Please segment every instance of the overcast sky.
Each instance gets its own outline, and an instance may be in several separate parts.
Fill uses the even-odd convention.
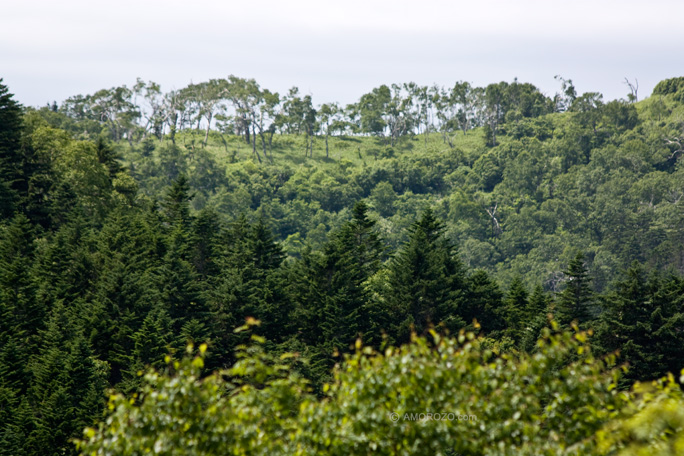
[[[292,85],[313,96],[315,104],[332,101],[349,103],[380,84],[408,82],[449,85],[461,79],[479,85],[516,78],[535,84],[549,96],[560,90],[554,74],[572,79],[579,92],[599,91],[608,99],[625,97],[628,91],[623,78],[638,79],[640,99],[648,95],[659,80],[684,74],[684,1],[678,0],[480,0],[462,1],[412,0],[348,0],[333,2],[322,0],[241,1],[225,0],[116,0],[4,0],[0,17],[0,76],[22,104],[35,106],[120,85],[133,85],[137,77],[158,82],[164,91],[231,74],[255,79],[263,87],[283,93]]]

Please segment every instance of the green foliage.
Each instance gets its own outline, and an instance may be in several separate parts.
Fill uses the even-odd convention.
[[[486,271],[480,269],[473,272],[467,279],[465,290],[466,294],[462,302],[461,308],[459,312],[465,322],[471,323],[476,319],[486,333],[503,330],[506,317],[502,303],[503,295],[498,284],[490,276]]]
[[[393,318],[395,326],[391,329],[391,336],[398,342],[407,342],[412,329],[422,335],[433,325],[440,324],[452,332],[463,326],[463,321],[460,317],[459,307],[463,301],[463,291],[465,284],[465,274],[463,266],[450,240],[444,234],[445,226],[435,218],[432,210],[426,209],[419,220],[411,226],[408,240],[392,261],[388,270],[387,307]]]
[[[684,89],[684,77],[678,77],[676,78],[672,78],[661,81],[654,87],[652,95],[662,95],[677,94],[679,91]]]
[[[11,94],[0,78],[0,216],[6,217],[11,215],[15,210],[20,190],[25,188],[25,183],[26,176],[23,176],[22,161],[20,155],[20,143],[22,126],[21,107],[13,98],[13,94]]]
[[[360,453],[374,447],[384,453],[541,454],[599,452],[593,447],[598,427],[620,423],[612,452],[675,437],[678,428],[661,421],[651,433],[638,434],[628,418],[632,414],[655,417],[641,393],[632,393],[637,409],[599,407],[584,414],[583,403],[610,399],[599,386],[609,375],[562,334],[537,345],[552,312],[565,328],[577,320],[582,328],[595,327],[594,349],[604,356],[618,351],[630,368],[616,384],[619,389],[681,369],[682,278],[670,271],[682,271],[682,102],[672,92],[639,102],[604,101],[599,93],[576,94],[572,82],[561,79],[563,94],[549,100],[530,84],[500,82],[482,89],[458,82],[451,91],[409,83],[381,86],[345,109],[330,105],[318,109],[295,88],[283,98],[251,80],[229,76],[164,94],[153,81],[105,90],[44,109],[21,109],[0,83],[0,178],[0,421],[0,454],[61,454],[73,451],[68,441],[100,418],[102,391],[111,386],[128,395],[146,382],[137,372],[164,366],[163,355],[182,351],[188,341],[208,344],[211,353],[193,373],[199,401],[233,407],[227,438],[245,453]],[[493,425],[476,424],[462,443],[436,420],[398,425],[387,421],[383,412],[433,404],[469,404]],[[269,339],[259,347],[242,348],[249,336],[231,328],[256,318],[262,322],[253,333]],[[224,374],[212,379],[221,395],[202,397],[202,377],[215,368]],[[456,335],[463,328],[481,333],[481,340],[441,341],[445,333]],[[411,340],[412,331],[434,337],[400,349],[395,345]],[[361,342],[386,354],[367,352],[344,359]],[[531,385],[527,369],[546,359],[546,366]],[[666,418],[679,400],[675,394],[662,402]],[[370,421],[348,419],[368,407]],[[556,401],[566,408],[554,415],[547,406]],[[251,406],[249,425],[244,421],[243,404]],[[523,403],[519,423],[511,407]],[[213,445],[229,444],[217,433]],[[643,264],[623,271],[634,259]],[[164,388],[174,383],[157,376]]]
[[[590,280],[588,276],[588,271],[584,263],[584,256],[580,251],[568,265],[567,271],[563,271],[567,278],[564,290],[559,294],[556,302],[556,306],[559,323],[566,325],[574,321],[582,325],[590,319],[591,315],[591,308],[593,295],[589,285]]]
[[[266,356],[258,346],[242,349],[239,361],[230,369],[200,379],[206,345],[201,345],[197,358],[172,362],[167,358],[172,376],[152,371],[145,374],[141,393],[130,400],[119,394],[111,395],[108,406],[111,411],[111,433],[102,426],[99,432],[106,442],[101,449],[112,454],[145,454],[153,452],[163,454],[269,454],[280,449],[280,454],[287,454],[286,449],[292,447],[288,438],[294,429],[289,422],[297,413],[298,405],[306,395],[306,384],[294,374],[290,374],[286,364]],[[90,428],[85,435],[91,440],[78,443],[85,455],[96,450],[99,445],[98,432]],[[120,431],[128,434],[123,439]]]
[[[535,356],[496,355],[471,334],[461,333],[457,339],[443,339],[433,335],[433,342],[417,337],[411,344],[379,354],[367,348],[350,355],[335,373],[323,399],[312,398],[305,383],[290,367],[291,354],[277,358],[264,354],[259,337],[248,347],[242,347],[238,361],[232,368],[201,378],[206,346],[201,346],[196,358],[170,362],[169,373],[147,372],[141,393],[129,399],[117,393],[110,397],[108,421],[85,431],[85,438],[77,443],[82,454],[142,454],[154,451],[163,454],[434,454],[597,454],[597,443],[603,443],[602,427],[624,417],[624,411],[631,403],[629,394],[615,390],[617,375],[608,362],[593,359],[586,345],[586,333],[551,335],[547,332]],[[559,361],[579,357],[563,367]]]
[[[681,453],[684,448],[684,398],[680,389],[674,380],[674,376],[671,374],[660,381],[649,384],[637,384],[634,389],[634,394],[637,399],[628,408],[623,418],[612,422],[607,425],[597,435],[599,454],[616,454],[620,456],[639,456],[644,455],[673,456]],[[684,370],[680,381],[684,381]]]
[[[529,305],[528,298],[528,293],[520,277],[515,277],[511,283],[507,296],[503,304],[503,313],[505,317],[507,331],[509,336],[516,342],[521,339],[524,322],[529,320],[536,315],[528,315],[528,309]]]
[[[625,378],[627,386],[634,380],[654,379],[665,376],[669,372],[676,372],[682,368],[682,362],[676,347],[681,347],[684,342],[682,334],[677,328],[681,327],[683,320],[681,309],[682,284],[681,279],[671,276],[663,277],[655,273],[647,277],[644,267],[635,261],[626,272],[625,277],[614,286],[614,291],[604,297],[605,312],[601,315],[597,324],[596,346],[603,352],[619,351],[622,359],[631,366]]]

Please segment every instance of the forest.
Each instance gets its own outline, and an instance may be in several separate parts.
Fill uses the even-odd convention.
[[[684,455],[684,229],[684,77],[662,80],[649,97],[639,100],[637,86],[625,79],[626,98],[606,102],[600,93],[577,93],[572,81],[558,76],[559,91],[551,97],[518,80],[475,87],[463,80],[448,88],[407,83],[378,86],[350,105],[318,104],[295,87],[283,95],[261,87],[255,80],[231,76],[165,92],[151,80],[98,91],[38,108],[21,106],[0,78],[0,455],[268,454],[619,455]],[[448,419],[410,417],[433,412]]]

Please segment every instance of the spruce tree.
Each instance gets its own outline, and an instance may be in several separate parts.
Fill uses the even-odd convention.
[[[504,316],[506,328],[506,334],[517,343],[521,339],[528,307],[528,293],[520,276],[515,276],[511,283],[508,293],[504,302]]]
[[[193,222],[191,232],[190,241],[192,246],[191,261],[201,278],[204,280],[219,273],[219,269],[217,264],[217,260],[220,254],[220,242],[223,229],[220,221],[220,217],[218,213],[212,209],[204,208],[197,215]]]
[[[459,313],[463,298],[465,283],[465,272],[454,246],[444,233],[445,229],[444,225],[436,219],[431,209],[427,209],[409,230],[409,239],[390,263],[386,301],[393,318],[393,336],[397,342],[408,342],[411,328],[422,334],[431,327],[439,325],[453,332],[462,327],[464,322]]]
[[[159,271],[159,285],[161,289],[161,300],[165,304],[172,319],[175,330],[179,330],[188,318],[197,318],[205,322],[209,317],[204,301],[199,275],[188,259],[189,247],[187,240],[187,233],[178,225],[171,234],[168,250]]]
[[[88,337],[97,356],[111,364],[110,381],[116,383],[122,380],[122,370],[127,370],[133,355],[134,345],[133,336],[151,310],[162,306],[161,289],[159,275],[165,248],[163,244],[163,235],[158,217],[152,213],[141,212],[137,213],[118,208],[109,217],[99,233],[97,249],[98,269],[107,272],[98,275],[94,288],[91,310],[88,316]]]
[[[122,380],[117,387],[125,391],[134,391],[140,384],[141,379],[138,374],[145,371],[149,368],[162,369],[166,364],[164,360],[165,355],[173,351],[173,347],[185,349],[185,340],[180,344],[174,344],[174,335],[171,325],[171,320],[165,310],[159,306],[148,313],[139,329],[130,336],[133,347],[126,363],[123,367]]]
[[[218,274],[209,278],[209,287],[205,293],[212,317],[209,325],[214,335],[218,353],[215,361],[224,363],[229,361],[234,346],[245,341],[245,335],[232,333],[235,328],[244,324],[246,318],[251,317],[261,320],[261,327],[254,329],[257,333],[265,336],[274,343],[280,343],[289,335],[294,323],[290,317],[290,300],[286,291],[288,284],[281,268],[285,255],[262,219],[251,225],[245,216],[241,216],[230,225],[224,236],[221,248],[217,248],[216,263]]]
[[[486,271],[479,269],[472,273],[466,280],[465,295],[460,313],[468,330],[475,330],[472,324],[475,319],[480,325],[482,331],[487,334],[497,337],[501,335],[501,331],[505,328],[505,316],[502,302],[503,298],[503,294],[497,282],[491,278]]]
[[[121,157],[115,151],[114,146],[107,138],[100,134],[95,141],[98,162],[106,166],[109,174],[110,181],[119,173],[126,169],[121,165],[119,161]]]
[[[389,322],[386,313],[373,297],[370,285],[371,278],[379,271],[384,253],[384,247],[374,221],[368,215],[368,207],[364,202],[357,202],[353,208],[352,219],[332,234],[322,251],[311,251],[308,247],[303,253],[301,259],[286,269],[289,284],[287,288],[293,302],[291,314],[298,341],[289,340],[288,344],[305,348],[304,353],[308,360],[307,372],[314,381],[314,386],[319,387],[330,377],[331,369],[336,361],[334,355],[351,351],[357,338],[362,338],[364,344],[381,345],[383,331]]]
[[[600,352],[606,353],[619,349],[622,354],[621,359],[631,364],[630,375],[633,379],[642,377],[650,372],[663,372],[659,354],[648,356],[649,351],[647,346],[652,344],[652,332],[656,330],[652,325],[652,317],[655,310],[651,291],[648,286],[643,268],[638,262],[634,262],[626,272],[626,277],[621,281],[615,284],[615,291],[603,297],[604,305],[606,309],[599,319],[596,340]]]
[[[194,195],[191,191],[187,177],[181,174],[172,184],[168,189],[162,203],[162,209],[166,222],[170,225],[180,225],[187,229],[190,225],[191,219],[189,202],[193,199]]]
[[[35,423],[32,409],[27,396],[25,395],[17,399],[18,405],[8,412],[6,421],[2,421],[3,425],[0,429],[0,455],[5,456],[31,456],[37,454],[42,454],[39,447],[30,448],[30,437],[35,431]]]
[[[190,213],[189,203],[193,197],[186,177],[182,175],[177,178],[168,190],[162,204],[162,214],[167,228],[166,245],[166,251],[158,273],[159,286],[161,291],[160,297],[166,308],[172,320],[174,329],[178,334],[186,322],[193,318],[204,323],[209,323],[210,314],[205,302],[205,296],[203,292],[203,284],[200,280],[200,275],[193,264],[193,238],[192,225],[195,219]],[[211,334],[207,331],[205,339],[209,339]]]
[[[591,280],[588,275],[588,271],[584,262],[584,256],[580,251],[570,263],[564,273],[567,277],[565,288],[558,296],[556,303],[556,318],[562,325],[567,325],[574,321],[583,326],[591,317],[590,308],[593,301],[593,292],[590,287]]]
[[[317,326],[321,327],[325,339],[338,349],[345,351],[349,349],[357,338],[363,336],[367,342],[379,342],[381,338],[380,330],[371,301],[371,296],[367,282],[379,269],[384,249],[374,222],[367,216],[368,208],[365,203],[359,202],[353,207],[353,219],[340,229],[324,247],[325,265],[321,273],[325,279],[325,288],[326,292],[321,312],[317,316]]]
[[[25,186],[25,176],[23,176],[21,151],[20,147],[22,126],[21,106],[13,99],[13,95],[9,91],[0,78],[0,218],[9,217],[17,210],[20,196],[22,196],[20,192]]]
[[[293,330],[293,325],[290,319],[291,309],[291,301],[286,292],[285,276],[281,267],[285,257],[282,247],[275,239],[271,231],[266,225],[264,220],[260,217],[251,227],[247,240],[252,264],[248,268],[251,272],[247,286],[252,290],[248,293],[258,299],[256,316],[262,321],[261,332],[275,342],[279,343],[285,340]]]
[[[519,346],[523,350],[527,352],[531,352],[535,349],[537,341],[541,338],[543,328],[548,327],[548,313],[550,304],[548,295],[544,291],[541,284],[537,284],[534,289],[528,300],[528,306],[525,313],[523,329]]]
[[[622,382],[623,386],[628,386],[635,380],[652,380],[663,376],[668,372],[678,373],[682,368],[681,349],[684,343],[684,336],[681,330],[684,325],[684,318],[681,311],[682,296],[684,291],[684,281],[675,276],[663,277],[655,272],[647,278],[643,266],[635,261],[626,272],[621,280],[614,284],[614,290],[602,297],[605,310],[598,320],[596,337],[594,343],[599,353],[608,353],[619,350],[620,360],[629,364],[629,370]]]
[[[71,439],[81,435],[84,426],[93,424],[96,417],[101,414],[104,406],[103,392],[106,386],[104,377],[107,373],[97,368],[89,345],[83,335],[83,329],[78,322],[78,316],[75,311],[58,302],[53,308],[46,330],[43,334],[42,346],[40,352],[31,365],[34,377],[29,393],[33,414],[33,423],[35,427],[31,432],[25,444],[29,453],[40,454],[73,454],[74,450]]]
[[[29,357],[36,352],[38,340],[38,331],[43,327],[45,316],[45,308],[36,298],[36,289],[31,272],[34,260],[34,244],[35,230],[26,217],[22,214],[17,214],[7,226],[0,227],[0,359],[13,340],[16,351],[12,357],[17,356],[24,361],[16,361],[24,365]]]
[[[541,284],[537,284],[529,298],[528,302],[528,306],[526,312],[526,318],[528,321],[536,317],[541,314],[545,315],[548,309],[549,305],[549,299],[546,293],[545,293]]]

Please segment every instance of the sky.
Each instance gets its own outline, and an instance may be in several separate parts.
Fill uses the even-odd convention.
[[[249,1],[189,0],[4,0],[0,20],[0,76],[18,101],[27,106],[40,106],[72,96],[123,85],[132,86],[138,77],[160,83],[163,90],[180,89],[190,83],[233,75],[256,79],[261,87],[282,93],[296,85],[303,94],[311,94],[315,104],[336,101],[347,105],[379,85],[413,81],[422,85],[452,86],[458,80],[482,86],[495,82],[517,80],[532,83],[549,96],[561,90],[555,74],[572,80],[578,92],[601,92],[606,100],[626,97],[629,91],[624,78],[639,84],[639,99],[649,96],[658,80],[684,75],[684,1],[678,0],[451,0],[349,0],[334,2],[323,0]]]

